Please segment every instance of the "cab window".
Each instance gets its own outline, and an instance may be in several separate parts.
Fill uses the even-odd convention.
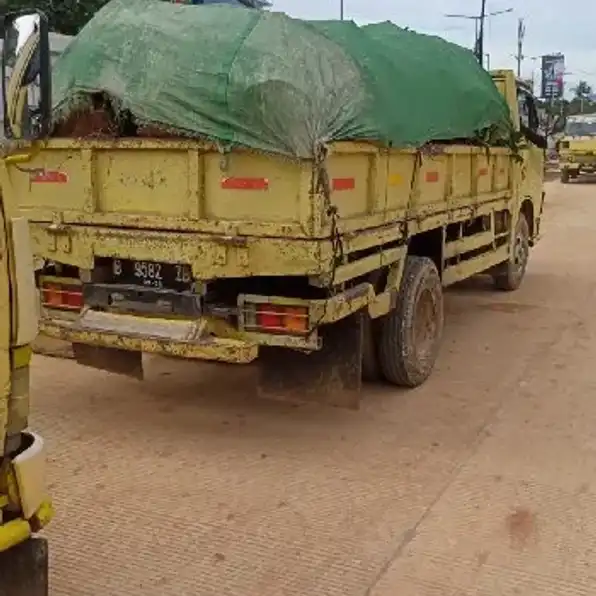
[[[537,108],[533,96],[524,90],[522,89],[518,89],[517,100],[518,98],[518,106],[520,117],[520,123],[522,127],[536,133],[539,131],[540,125]]]

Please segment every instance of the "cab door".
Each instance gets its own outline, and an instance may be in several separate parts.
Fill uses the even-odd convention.
[[[544,196],[543,189],[545,161],[545,151],[546,139],[541,131],[535,97],[522,87],[517,87],[517,93],[518,107],[522,131],[526,131],[521,143],[521,156],[523,160],[519,184],[519,194],[521,203],[526,199],[532,200],[534,210],[533,237],[538,236],[540,218],[542,213]],[[540,147],[539,143],[545,145]]]

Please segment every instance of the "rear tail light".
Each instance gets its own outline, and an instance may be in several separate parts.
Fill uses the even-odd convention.
[[[309,333],[309,313],[307,307],[286,305],[258,303],[258,304],[248,305],[245,320],[245,327],[250,330],[267,333],[305,335]]]
[[[83,299],[82,286],[79,284],[74,284],[58,282],[49,282],[43,281],[41,287],[42,301],[42,305],[49,308],[54,308],[66,310],[79,311],[83,308]]]

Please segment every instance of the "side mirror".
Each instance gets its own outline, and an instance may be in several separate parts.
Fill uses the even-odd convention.
[[[48,18],[41,12],[27,12],[9,13],[5,15],[3,27],[2,68],[2,93],[4,133],[8,139],[34,140],[48,136],[51,122],[51,82]]]

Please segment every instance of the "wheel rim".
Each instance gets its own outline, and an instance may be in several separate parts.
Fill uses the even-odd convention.
[[[529,248],[527,240],[525,236],[522,232],[518,232],[516,236],[513,251],[513,264],[515,273],[519,274],[524,271],[528,258]]]
[[[436,340],[438,327],[437,320],[437,307],[432,293],[428,288],[422,291],[417,303],[416,308],[414,330],[414,340],[416,353],[419,359],[428,359],[432,354]]]

